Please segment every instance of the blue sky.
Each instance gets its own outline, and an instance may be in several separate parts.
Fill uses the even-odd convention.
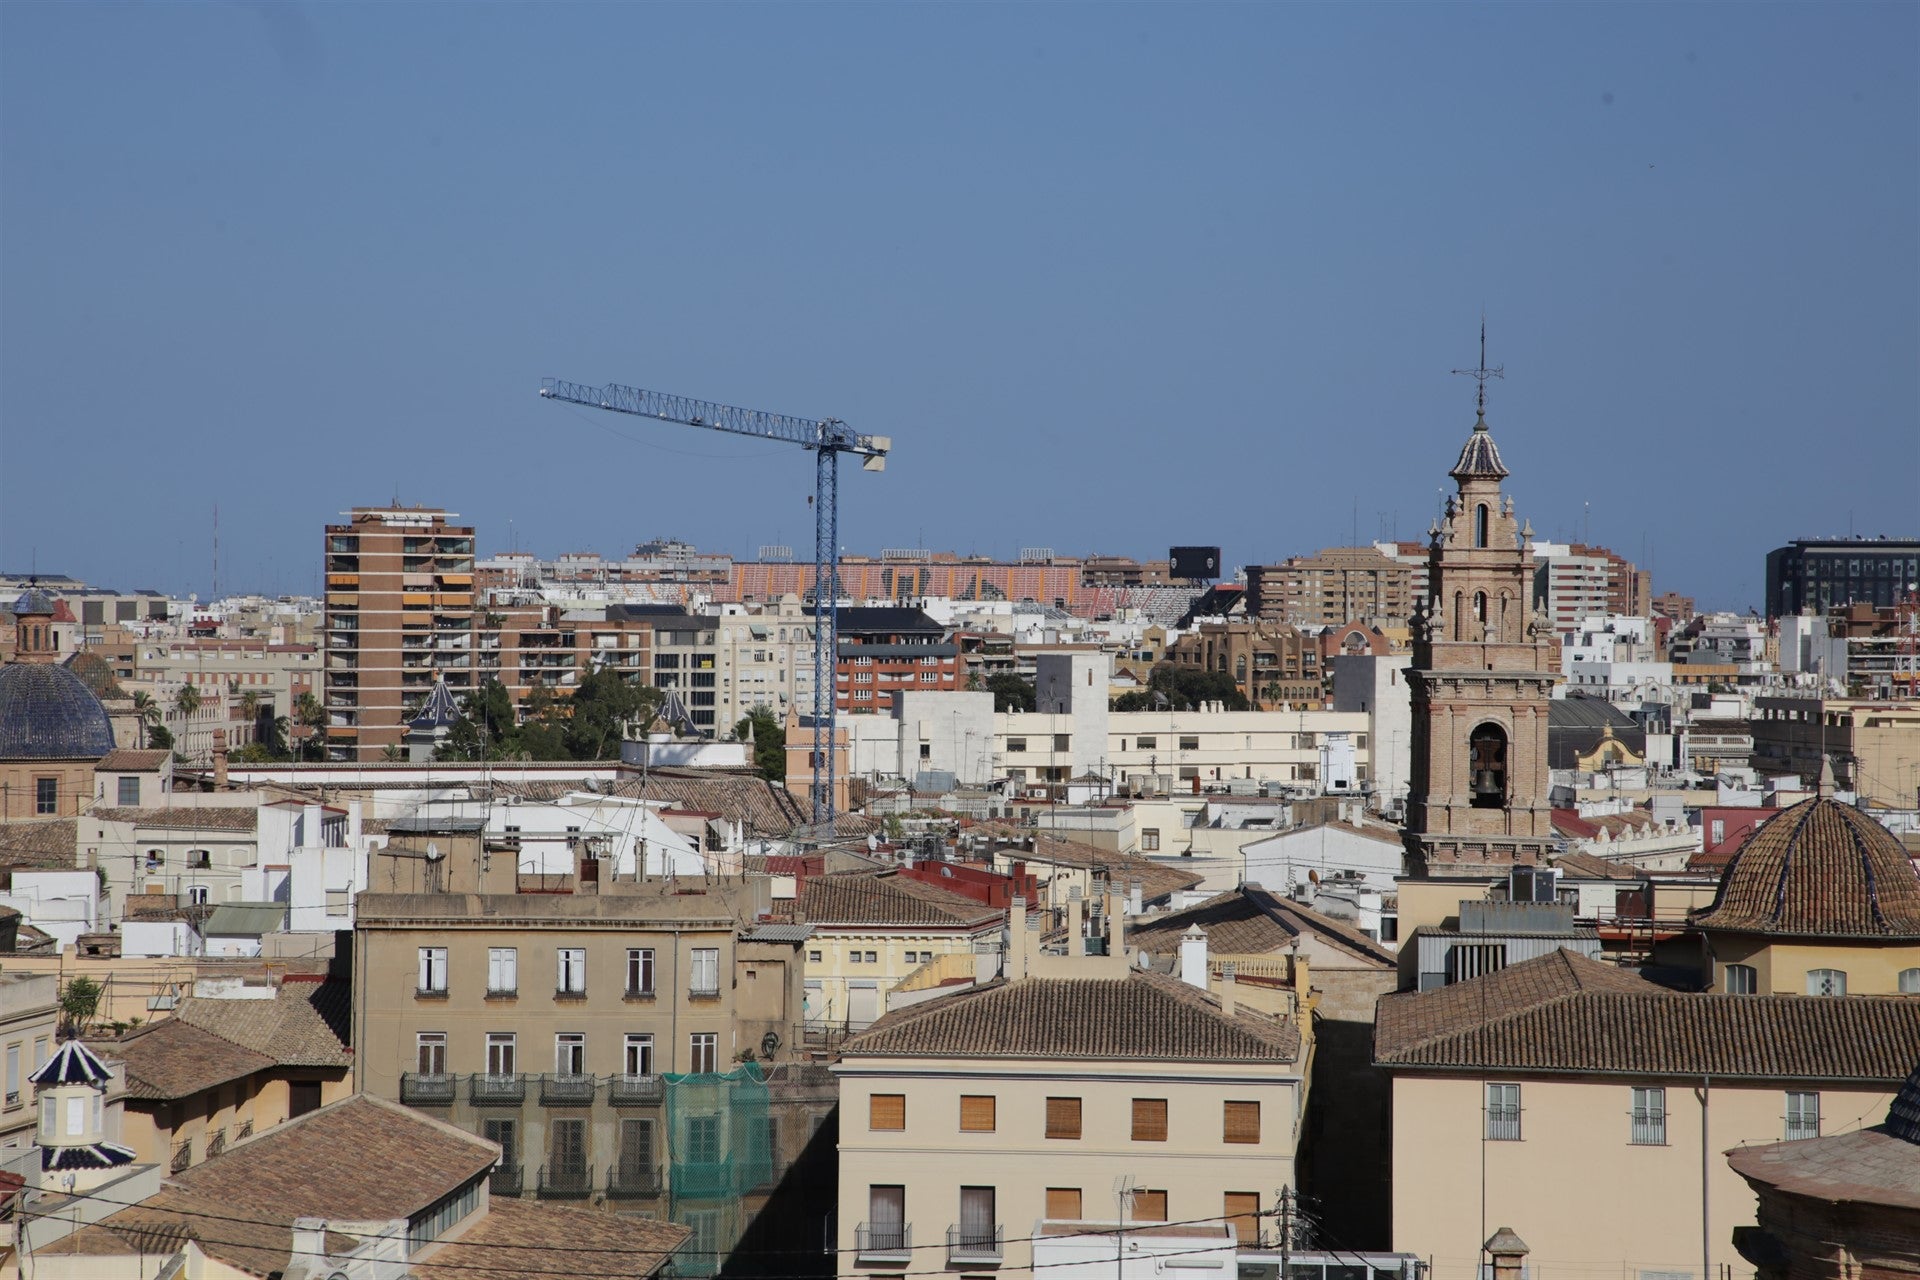
[[[0,567],[39,566],[114,585],[207,591],[213,504],[219,503],[223,589],[316,590],[323,523],[351,505],[392,500],[448,506],[479,526],[481,549],[617,551],[659,534],[742,555],[767,542],[810,546],[812,462],[796,449],[542,403],[540,377],[622,382],[791,413],[834,416],[896,440],[888,472],[843,476],[842,542],[851,551],[920,544],[1007,555],[1024,546],[1161,555],[1170,542],[1222,543],[1229,566],[1425,527],[1472,415],[1471,365],[1483,306],[1496,364],[1489,417],[1536,531],[1603,541],[1709,605],[1758,604],[1765,549],[1797,535],[1920,532],[1920,6],[1894,5],[207,5],[0,5]]]

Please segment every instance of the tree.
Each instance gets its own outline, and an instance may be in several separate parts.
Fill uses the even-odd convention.
[[[140,733],[140,744],[143,749],[149,745],[149,736],[152,732],[159,731],[163,717],[162,709],[150,693],[142,690],[132,694],[132,700]],[[171,737],[164,746],[171,747]]]
[[[60,994],[60,1005],[63,1027],[70,1036],[84,1032],[95,1020],[103,991],[100,983],[90,977],[77,976],[67,982]]]
[[[295,698],[293,706],[293,717],[296,724],[309,731],[300,744],[299,757],[303,760],[313,761],[326,759],[326,736],[325,731],[326,713],[323,705],[311,691],[304,691]]]
[[[1204,671],[1164,663],[1155,667],[1150,675],[1148,689],[1125,694],[1112,701],[1112,709],[1121,712],[1160,709],[1191,710],[1206,702],[1220,702],[1230,711],[1248,710],[1249,702],[1228,673],[1219,671]]]
[[[383,762],[392,763],[404,762],[407,758],[405,751],[399,745],[389,744],[382,748],[381,758]]]
[[[171,732],[163,725],[155,723],[145,733],[145,745],[147,749],[171,751],[174,744]]]
[[[603,667],[588,674],[576,687],[565,715],[565,743],[572,759],[587,760],[618,758],[627,731],[636,722],[650,723],[664,696],[660,690],[631,682],[617,671]]]
[[[736,739],[745,739],[751,731],[754,748],[754,765],[760,776],[773,781],[784,781],[786,774],[786,733],[783,725],[774,711],[765,705],[755,706],[734,728]]]
[[[191,684],[183,684],[176,694],[173,700],[174,709],[184,717],[190,719],[201,706],[202,700],[197,688]]]
[[[1037,705],[1037,695],[1033,684],[1012,673],[998,673],[986,679],[986,689],[994,694],[994,708],[996,712],[1033,712]]]

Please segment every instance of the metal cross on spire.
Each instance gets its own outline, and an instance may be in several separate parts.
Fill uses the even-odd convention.
[[[1487,381],[1492,378],[1504,378],[1504,366],[1488,368],[1486,356],[1486,323],[1484,313],[1480,329],[1480,354],[1479,367],[1472,369],[1454,369],[1451,373],[1474,378],[1477,384],[1477,416],[1484,423],[1485,395]]]

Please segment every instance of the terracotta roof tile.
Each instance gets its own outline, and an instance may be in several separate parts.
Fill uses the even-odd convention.
[[[1063,839],[1032,830],[991,822],[969,826],[966,833],[984,835],[994,840],[997,852],[1026,861],[1085,868],[1097,877],[1112,879],[1123,890],[1132,879],[1142,881],[1144,900],[1151,902],[1169,897],[1172,893],[1196,887],[1205,876],[1135,854],[1123,854],[1083,842]],[[1030,839],[1033,847],[1025,847]]]
[[[1134,969],[1125,978],[1000,980],[889,1014],[843,1045],[843,1056],[954,1056],[1118,1060],[1294,1062],[1300,1050],[1298,1027],[1290,1020],[1242,1008],[1227,1016],[1217,999],[1173,978]]]
[[[1244,886],[1180,911],[1148,919],[1127,929],[1127,946],[1157,955],[1174,954],[1179,950],[1181,936],[1195,923],[1207,932],[1210,954],[1257,955],[1287,950],[1303,934],[1315,934],[1378,967],[1392,967],[1396,962],[1393,953],[1350,925],[1318,913],[1288,899],[1256,887]]]
[[[96,772],[159,772],[172,754],[166,750],[143,750],[122,748],[111,752],[101,759],[95,767]]]
[[[1633,867],[1581,851],[1568,851],[1552,858],[1552,865],[1567,879],[1636,881],[1645,877]]]
[[[0,867],[28,869],[74,869],[77,864],[77,818],[48,818],[0,823]]]
[[[796,919],[815,925],[918,925],[959,928],[984,926],[1003,918],[1004,912],[962,895],[888,871],[879,873],[847,873],[809,877],[804,883],[795,908]]]
[[[263,1056],[282,1066],[343,1067],[352,1065],[352,1058],[345,1046],[347,993],[346,983],[294,980],[283,981],[272,1000],[245,1000],[193,997],[182,999],[173,1017]]]
[[[1383,996],[1376,1008],[1375,1061],[1388,1068],[1590,1072],[1660,1075],[1899,1081],[1920,1056],[1920,1001],[1907,997],[1831,998],[1677,993],[1610,966],[1563,949],[1483,977],[1426,992],[1408,992]]]
[[[251,806],[147,806],[143,807],[101,807],[88,811],[88,817],[97,820],[132,823],[138,827],[237,832],[254,832],[257,827],[257,809]]]
[[[1741,846],[1723,876],[1713,903],[1693,915],[1693,923],[1703,928],[1799,936],[1920,938],[1920,879],[1905,849],[1884,826],[1856,807],[1823,797],[1800,802],[1761,824]]]
[[[1788,1193],[1827,1202],[1839,1202],[1920,1210],[1920,1147],[1891,1135],[1883,1125],[1857,1132],[1736,1149],[1726,1153],[1731,1168],[1751,1184],[1769,1186]]]
[[[138,1099],[168,1101],[190,1097],[201,1092],[273,1067],[274,1059],[171,1017],[139,1029],[115,1041],[94,1042],[92,1046],[100,1055],[124,1062],[128,1096]]]
[[[655,1274],[691,1235],[691,1229],[676,1223],[635,1218],[613,1213],[513,1199],[492,1199],[489,1214],[461,1237],[461,1246],[444,1250],[411,1270],[421,1280],[474,1280],[476,1267],[485,1266],[495,1276],[521,1271],[529,1276],[563,1267],[570,1275],[588,1280],[626,1280]],[[558,1246],[570,1250],[562,1256],[550,1251]]]

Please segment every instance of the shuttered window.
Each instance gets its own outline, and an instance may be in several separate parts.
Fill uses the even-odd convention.
[[[1080,1188],[1046,1188],[1046,1218],[1051,1221],[1080,1221],[1082,1213],[1082,1192]]]
[[[992,1095],[962,1095],[960,1099],[960,1129],[964,1132],[993,1132],[996,1127],[996,1098]]]
[[[1227,1143],[1257,1144],[1260,1140],[1260,1103],[1256,1101],[1225,1101],[1224,1106],[1223,1140]]]
[[[1167,1220],[1167,1192],[1163,1190],[1135,1190],[1132,1194],[1132,1219],[1138,1222],[1163,1222]]]
[[[1163,1142],[1167,1140],[1167,1100],[1136,1098],[1132,1100],[1132,1140]]]
[[[1081,1110],[1081,1099],[1077,1097],[1048,1097],[1046,1104],[1046,1137],[1052,1139],[1079,1139],[1082,1135]]]
[[[902,1131],[905,1127],[905,1098],[903,1094],[872,1094],[870,1098],[870,1130]]]
[[[1239,1245],[1248,1246],[1258,1243],[1259,1193],[1241,1192],[1226,1192],[1224,1198],[1224,1211],[1223,1215],[1234,1231]]]

